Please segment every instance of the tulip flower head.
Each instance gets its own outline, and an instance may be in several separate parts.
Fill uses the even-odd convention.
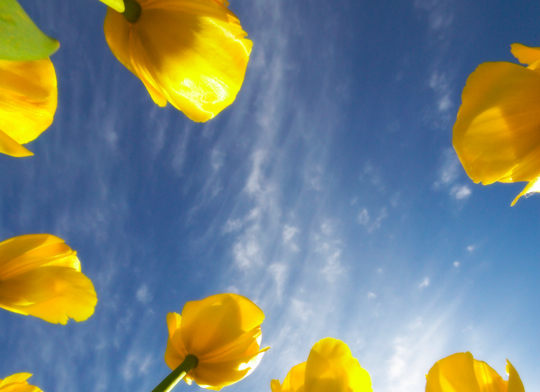
[[[51,323],[66,324],[69,317],[79,322],[85,320],[93,314],[97,299],[93,284],[81,271],[81,265],[74,251],[59,238],[48,234],[33,234],[20,236],[9,239],[0,243],[0,307],[13,312],[38,317]]]
[[[169,102],[192,120],[202,122],[209,120],[233,102],[242,85],[252,45],[251,41],[245,38],[246,34],[243,30],[237,17],[227,9],[227,0],[125,0],[125,10],[122,14],[109,7],[104,24],[105,36],[111,50],[118,60],[142,81],[156,104],[163,107]]]
[[[213,390],[219,390],[223,387],[233,384],[248,376],[258,365],[264,353],[268,348],[260,349],[262,334],[260,325],[264,319],[264,314],[256,305],[247,298],[234,294],[219,294],[197,301],[187,302],[182,311],[182,315],[175,313],[168,313],[167,320],[169,335],[165,356],[165,362],[172,369],[176,369],[188,355],[196,357],[198,363],[195,368],[189,371],[184,379],[189,385],[193,380],[201,387]]]
[[[29,373],[17,373],[0,380],[0,392],[42,392],[40,388],[29,384],[26,380],[33,375]]]
[[[46,58],[41,60],[31,61],[14,61],[0,60],[0,152],[15,157],[30,156],[34,154],[21,145],[36,139],[52,123],[57,104],[57,83],[54,67],[50,59]]]
[[[277,380],[272,380],[270,385],[272,392],[372,392],[371,380],[368,372],[361,367],[357,359],[353,357],[349,347],[342,341],[331,338],[325,338],[316,343],[311,350],[307,361],[295,366],[290,370],[282,384]]]
[[[513,44],[511,48],[512,54],[522,63],[528,64],[527,67],[507,62],[493,62],[481,64],[469,77],[462,95],[462,101],[453,130],[453,145],[466,172],[475,183],[481,182],[486,185],[496,182],[514,182],[527,181],[529,185],[512,201],[513,206],[522,195],[534,192],[540,192],[540,119],[540,48],[532,48],[519,44]]]
[[[427,375],[426,392],[526,392],[518,373],[508,360],[506,370],[509,375],[509,381],[505,380],[485,362],[474,359],[470,352],[453,354],[436,362]]]

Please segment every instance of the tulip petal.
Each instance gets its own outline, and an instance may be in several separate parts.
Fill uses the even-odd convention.
[[[272,379],[270,383],[271,391],[272,392],[285,392],[282,388],[280,381],[276,379]]]
[[[259,352],[259,339],[262,335],[260,326],[256,327],[256,328],[241,335],[237,338],[227,343],[220,346],[204,355],[200,355],[199,359],[207,363],[217,363],[225,360],[244,357],[247,355],[253,355]]]
[[[1,153],[15,157],[20,157],[33,156],[34,154],[1,130],[0,131],[0,153]]]
[[[181,322],[182,320],[180,315],[176,313],[167,313],[167,323],[169,332],[169,336],[167,350],[169,349],[169,345],[171,346],[171,350],[175,350],[178,355],[173,355],[173,352],[169,353],[169,360],[167,360],[167,352],[166,355],[166,363],[169,364],[169,362],[174,365],[168,365],[173,369],[180,365],[180,364],[188,354],[185,348],[182,337],[181,332]]]
[[[123,0],[99,0],[102,2],[113,9],[120,13],[124,12],[125,10],[125,4]]]
[[[0,307],[18,313],[35,316],[51,323],[67,324],[68,318],[72,318],[76,321],[84,321],[93,314],[97,299],[92,282],[83,274],[71,268],[51,266],[39,268],[16,276],[0,283]]]
[[[6,377],[4,380],[0,379],[0,392],[43,392],[38,387],[28,384],[26,380],[33,375],[29,373],[19,373]]]
[[[305,389],[311,392],[356,391],[367,392],[372,391],[370,377],[366,370],[361,367],[357,359],[353,357],[349,347],[343,342],[339,340],[331,338],[325,338],[316,343],[313,347],[308,357],[305,373]]]
[[[530,47],[517,43],[511,44],[511,53],[517,58],[520,63],[529,65],[534,63],[540,59],[540,48],[536,47]]]
[[[192,301],[186,303],[182,312],[182,335],[186,349],[189,353],[200,358],[218,348],[225,345],[261,324],[264,319],[264,313],[252,302],[246,298],[235,294],[218,294],[199,301]]]
[[[264,353],[268,348],[260,350],[261,332],[260,325],[264,319],[264,314],[255,304],[246,298],[235,294],[219,294],[201,300],[186,303],[181,316],[175,313],[169,313],[166,318],[169,331],[169,337],[165,354],[165,361],[171,369],[176,369],[188,354],[196,357],[198,361],[197,366],[188,372],[184,378],[188,384],[194,381],[201,387],[213,390],[217,390],[237,382],[250,374],[258,365]]]
[[[57,104],[57,93],[56,76],[52,62],[48,59],[24,62],[0,60],[0,130],[16,142],[20,144],[25,144],[37,138],[52,123]],[[13,147],[5,137],[0,136],[0,151],[8,149],[8,155],[20,156],[21,152],[15,151],[15,154],[9,154]]]
[[[279,380],[272,380],[271,386],[272,392],[304,392],[305,388],[305,377],[306,361],[293,367],[289,372],[284,380],[283,384],[279,386]]]
[[[129,69],[143,81],[153,100],[162,107],[168,101],[194,121],[207,121],[233,102],[242,84],[252,46],[235,15],[226,8],[227,1],[213,0],[161,0],[157,1],[139,0],[142,10],[139,20],[132,24],[112,9],[108,10],[104,27],[106,39],[114,55]]]
[[[0,387],[0,392],[43,392],[37,387],[32,385],[24,384],[12,384],[5,387],[1,388]]]
[[[69,318],[79,321],[83,321],[93,314],[97,299],[92,282],[80,272],[81,267],[75,251],[68,247],[62,239],[48,234],[35,234],[16,237],[0,242],[0,307],[17,313],[39,317],[49,322],[65,324]]]
[[[481,392],[507,392],[507,381],[503,380],[501,376],[493,369],[486,363],[482,361],[474,360],[474,370],[479,387]]]
[[[508,391],[506,392],[525,392],[525,390],[523,384],[519,375],[511,363],[507,359],[507,363],[506,370],[509,375],[508,386]]]
[[[510,375],[509,381],[505,381],[499,374],[486,363],[482,361],[475,360],[469,352],[466,353],[457,353],[437,361],[430,370],[427,376],[426,392],[525,392],[518,374],[508,361],[507,371]]]
[[[33,375],[30,373],[18,373],[7,377],[4,380],[0,381],[0,387],[12,383],[19,382],[17,383],[24,382]]]
[[[62,239],[49,234],[32,234],[14,237],[0,243],[0,280],[6,280],[18,275],[40,267],[49,266],[59,266],[71,268],[77,271],[81,271],[80,262],[76,256],[76,252],[67,246]]]
[[[528,184],[523,190],[523,191],[518,194],[511,204],[511,206],[515,205],[519,198],[525,195],[536,192],[540,192],[540,176],[528,183]]]
[[[426,392],[481,392],[476,379],[476,375],[474,369],[474,360],[472,354],[468,352],[466,353],[456,353],[437,362],[430,370],[427,376]]]
[[[169,333],[169,337],[171,340],[177,330],[180,329],[181,321],[181,317],[178,313],[172,312],[171,312],[167,314],[167,324]]]
[[[506,62],[481,64],[469,77],[462,96],[462,102],[453,131],[453,143],[459,158],[468,175],[476,182],[482,182],[485,186],[501,179],[508,181],[531,181],[540,175],[540,115],[540,74],[524,67]]]
[[[197,367],[190,372],[190,376],[196,381],[198,385],[204,388],[214,390],[219,390],[226,386],[232,385],[246,377],[256,368],[267,348],[259,352],[257,344],[257,350],[252,354],[241,358],[237,358],[217,363],[209,363],[204,361],[200,361]]]
[[[166,349],[164,357],[165,362],[170,369],[173,370],[177,368],[184,360],[187,354],[181,354],[177,349],[172,343],[171,339],[168,339]]]

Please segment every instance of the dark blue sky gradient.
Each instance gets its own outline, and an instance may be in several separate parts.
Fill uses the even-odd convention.
[[[467,76],[483,61],[512,61],[510,43],[540,46],[538,27],[540,5],[527,2],[436,0],[303,2],[299,1],[231,0],[231,7],[255,44],[244,83],[235,103],[206,124],[193,123],[173,107],[157,108],[141,83],[114,58],[105,41],[102,28],[106,7],[97,0],[40,2],[20,0],[26,11],[45,32],[61,41],[60,50],[52,57],[59,83],[59,104],[53,125],[28,147],[36,156],[20,160],[0,155],[0,239],[31,233],[51,233],[64,239],[78,253],[85,274],[94,281],[99,300],[95,313],[88,321],[59,326],[4,311],[0,312],[0,379],[15,372],[33,372],[32,382],[46,392],[149,391],[170,372],[163,361],[167,335],[165,316],[170,311],[180,312],[185,302],[221,292],[236,292],[252,299],[265,311],[262,346],[271,346],[256,372],[226,391],[268,391],[271,378],[283,379],[292,365],[305,361],[312,345],[326,335],[344,340],[371,375],[375,392],[423,391],[427,371],[437,359],[466,349],[504,375],[505,359],[512,361],[529,392],[540,389],[537,367],[539,311],[538,290],[539,197],[522,198],[514,208],[509,205],[526,184],[475,185],[467,178],[451,146],[451,131]],[[181,383],[176,390],[197,390]]]

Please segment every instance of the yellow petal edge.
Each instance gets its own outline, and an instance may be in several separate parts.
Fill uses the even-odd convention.
[[[371,380],[368,372],[361,367],[357,359],[353,357],[349,347],[340,340],[328,337],[321,340],[313,346],[306,362],[298,364],[290,370],[282,384],[277,380],[272,380],[270,385],[272,392],[372,392]]]
[[[0,243],[0,307],[13,312],[25,315],[31,315],[52,323],[66,324],[69,318],[79,321],[84,321],[92,315],[97,302],[97,297],[93,284],[81,271],[81,266],[75,252],[59,238],[49,234],[32,234],[12,238]]]
[[[474,359],[470,352],[453,354],[436,362],[427,375],[426,392],[525,392],[523,385],[519,376],[508,360],[507,362],[507,372],[509,375],[509,381],[505,380],[493,369],[485,362]]]
[[[512,44],[512,52],[521,62],[532,65],[526,67],[506,62],[483,63],[469,76],[462,95],[462,104],[458,112],[456,121],[453,128],[453,145],[466,172],[474,182],[486,185],[499,181],[504,183],[526,181],[530,184],[514,199],[512,206],[522,196],[540,190],[540,131],[540,70],[535,69],[540,61],[540,48],[531,48],[518,44]]]
[[[0,380],[0,392],[42,392],[40,388],[29,384],[26,380],[33,375],[29,373],[17,373]]]
[[[186,302],[181,315],[172,312],[167,315],[167,325],[169,333],[165,355],[165,362],[172,369],[177,368],[187,355],[194,355],[199,361],[197,367],[188,372],[184,379],[189,385],[193,380],[201,387],[212,390],[219,390],[224,387],[235,383],[251,374],[261,361],[263,355],[269,348],[260,349],[262,334],[260,325],[264,319],[264,313],[250,300],[242,296],[234,294],[219,294],[197,301]]]
[[[125,5],[123,0],[99,0],[116,11],[120,13],[123,13],[125,10]]]
[[[49,58],[33,61],[14,61],[0,60],[0,153],[16,157],[32,156],[33,154],[21,145],[34,140],[46,129],[51,125],[57,105],[57,82],[54,67]]]
[[[227,1],[209,0],[181,0],[173,2],[166,0],[137,0],[141,7],[140,18],[134,23],[130,23],[118,12],[109,7],[104,24],[105,36],[110,49],[120,62],[139,78],[144,84],[155,103],[160,106],[165,106],[169,102],[193,121],[202,122],[209,120],[233,102],[243,82],[253,42],[245,38],[247,33],[243,31],[238,18],[226,7]]]

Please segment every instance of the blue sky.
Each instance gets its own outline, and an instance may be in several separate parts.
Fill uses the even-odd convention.
[[[423,391],[426,373],[437,359],[467,349],[503,374],[506,357],[515,365],[528,391],[540,390],[538,324],[540,319],[538,246],[539,196],[523,198],[511,209],[510,203],[526,184],[474,185],[465,174],[451,146],[451,131],[466,78],[483,61],[512,61],[510,43],[540,46],[538,27],[539,4],[528,2],[441,0],[304,2],[300,1],[231,0],[230,8],[237,14],[254,45],[244,84],[234,104],[206,124],[196,124],[170,106],[162,110],[153,103],[143,85],[112,56],[101,31],[106,7],[97,0],[35,2],[26,0],[20,2],[42,30],[61,41],[61,49],[52,57],[58,77],[59,104],[53,125],[29,147],[36,156],[20,160],[0,155],[0,239],[31,233],[51,233],[64,239],[78,253],[85,274],[94,282],[99,300],[95,313],[88,321],[59,326],[4,311],[0,312],[0,377],[22,371],[34,373],[31,381],[45,391],[149,391],[170,372],[163,361],[167,335],[165,316],[170,311],[180,312],[185,302],[221,292],[235,292],[249,297],[264,310],[263,344],[271,346],[255,373],[226,391],[268,391],[271,378],[283,379],[290,367],[305,360],[313,343],[327,335],[344,340],[371,375],[375,392]],[[182,383],[175,390],[197,390]]]

